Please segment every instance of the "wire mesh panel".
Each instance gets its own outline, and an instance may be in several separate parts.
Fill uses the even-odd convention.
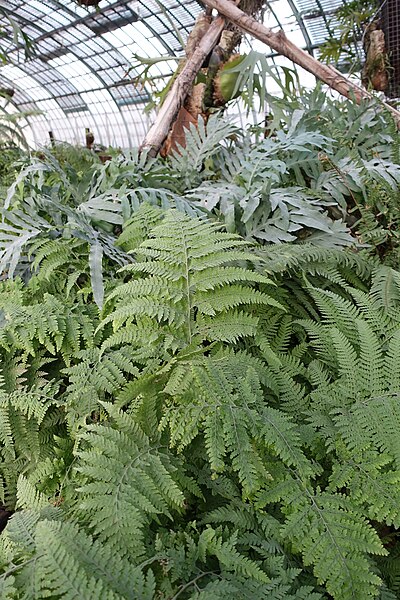
[[[381,15],[381,24],[385,37],[385,43],[390,63],[389,84],[387,95],[391,98],[400,98],[400,4],[399,0],[386,0],[382,2]]]

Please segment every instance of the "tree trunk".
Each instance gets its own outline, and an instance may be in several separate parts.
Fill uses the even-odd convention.
[[[225,100],[218,101],[214,93],[214,82],[219,69],[229,58],[240,41],[242,34],[232,23],[227,26],[226,20],[220,16],[212,20],[211,9],[207,9],[205,13],[199,16],[186,44],[186,60],[180,64],[174,76],[172,86],[165,99],[160,109],[155,122],[148,132],[139,150],[148,149],[150,154],[154,156],[159,152],[164,156],[177,149],[178,145],[185,146],[186,130],[192,124],[197,124],[199,116],[206,120],[213,109],[219,108],[225,104]],[[238,4],[251,14],[255,15],[262,10],[264,0],[232,0],[233,4]],[[200,73],[202,81],[194,85],[196,78]]]
[[[288,40],[283,31],[274,32],[238,8],[239,0],[203,0],[203,4],[212,9],[216,9],[220,14],[209,26],[203,27],[201,33],[202,37],[188,48],[188,55],[159,111],[155,121],[149,130],[140,148],[149,150],[150,156],[156,156],[160,150],[170,131],[175,126],[173,140],[169,140],[165,153],[175,148],[176,140],[184,139],[184,132],[190,123],[196,123],[200,105],[195,93],[187,100],[197,76],[205,60],[217,45],[228,21],[240,30],[262,41],[278,53],[305,69],[330,87],[346,97],[359,103],[363,100],[373,98],[372,94],[348,79],[333,67],[323,64]],[[392,114],[399,126],[400,124],[400,112],[388,104],[383,102],[385,106]],[[254,0],[253,7],[255,11],[259,10],[261,3]]]

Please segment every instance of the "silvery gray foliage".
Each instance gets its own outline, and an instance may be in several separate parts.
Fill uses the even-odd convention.
[[[132,256],[124,253],[115,246],[117,231],[144,204],[176,210],[185,214],[223,222],[228,230],[263,244],[305,242],[330,248],[352,245],[356,241],[347,224],[348,210],[360,200],[367,205],[371,184],[385,185],[396,194],[400,183],[398,148],[390,128],[383,129],[386,117],[378,107],[371,105],[359,107],[347,104],[345,111],[318,90],[300,98],[268,99],[273,111],[268,138],[262,128],[257,133],[243,131],[217,113],[187,130],[186,144],[165,160],[160,157],[154,158],[135,150],[117,155],[104,165],[95,162],[81,174],[73,161],[62,164],[51,151],[43,150],[41,159],[35,158],[22,170],[4,197],[0,227],[0,272],[7,277],[29,273],[29,245],[40,236],[53,237],[71,235],[86,240],[91,247],[88,258],[95,300],[101,307],[104,292],[102,278],[104,256],[119,266],[133,260]]]

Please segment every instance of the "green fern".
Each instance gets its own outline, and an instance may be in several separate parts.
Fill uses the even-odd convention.
[[[1,328],[0,337],[2,388],[0,400],[0,453],[1,501],[15,511],[0,539],[0,593],[14,600],[41,598],[215,598],[338,599],[390,598],[398,583],[390,562],[400,521],[398,483],[400,448],[398,441],[400,378],[398,359],[400,349],[397,272],[351,252],[329,252],[311,247],[261,249],[204,221],[144,204],[125,226],[119,243],[133,260],[118,272],[106,275],[105,306],[100,317],[86,283],[89,277],[88,257],[78,255],[87,243],[72,239],[38,240],[35,249],[38,272],[26,285],[19,280],[0,283]]]
[[[145,577],[140,568],[134,567],[126,558],[115,554],[115,549],[103,545],[86,534],[75,524],[47,518],[40,518],[40,514],[31,512],[13,516],[7,531],[7,541],[24,553],[24,561],[14,571],[14,584],[17,588],[23,584],[26,599],[44,598],[50,595],[60,598],[85,598],[91,599],[106,598],[110,600],[131,599],[151,600],[154,596],[154,579],[150,569]],[[27,525],[31,538],[31,543],[27,548],[25,542],[27,529],[22,535],[22,527]],[[8,580],[6,572],[2,579],[3,593]],[[34,566],[29,558],[34,552],[36,556]]]
[[[272,478],[268,464],[268,453],[272,454],[271,461],[276,469],[276,459],[272,457],[278,457],[285,465],[298,471],[299,476],[306,479],[312,474],[312,468],[301,451],[299,441],[292,423],[281,413],[271,408],[259,409],[261,391],[257,375],[251,368],[241,367],[243,356],[220,357],[191,366],[190,387],[184,396],[178,395],[168,408],[160,427],[170,426],[171,445],[176,446],[181,452],[202,431],[211,468],[216,475],[226,470],[226,464],[232,464],[233,469],[237,472],[245,493],[250,496],[263,486],[263,482]]]
[[[87,433],[82,434],[82,440],[88,444],[88,448],[78,451],[79,462],[78,471],[85,476],[80,489],[80,509],[90,515],[91,526],[98,539],[107,542],[109,546],[122,554],[126,554],[136,558],[144,554],[143,529],[149,518],[162,514],[171,519],[171,510],[182,511],[184,504],[184,496],[173,478],[174,467],[169,463],[168,456],[162,453],[162,447],[160,443],[153,445],[131,418],[108,407],[117,428],[104,425],[88,427]]]
[[[379,577],[372,572],[370,560],[366,557],[366,553],[381,555],[386,554],[376,533],[353,504],[344,495],[324,493],[313,494],[302,492],[303,499],[299,502],[299,496],[291,497],[292,503],[296,500],[297,508],[291,511],[281,534],[290,538],[296,550],[302,552],[304,564],[313,564],[315,574],[320,583],[325,583],[329,593],[341,600],[352,598],[374,598],[381,584]]]
[[[124,268],[124,272],[143,276],[120,286],[108,296],[107,303],[113,302],[117,306],[103,322],[103,326],[112,321],[114,331],[133,321],[139,322],[146,317],[171,327],[170,333],[175,337],[174,343],[179,347],[185,344],[199,343],[205,340],[216,340],[233,341],[244,335],[254,335],[258,319],[241,308],[247,305],[266,304],[278,305],[270,296],[239,284],[243,282],[270,283],[265,276],[236,265],[240,262],[256,260],[254,255],[246,249],[246,244],[238,238],[222,232],[209,224],[196,222],[181,214],[171,212],[153,231],[153,237],[141,244],[136,253],[137,262]]]

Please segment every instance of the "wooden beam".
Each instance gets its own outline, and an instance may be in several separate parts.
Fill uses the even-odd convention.
[[[309,72],[345,97],[353,99],[358,103],[365,99],[373,99],[373,95],[347,78],[336,69],[320,62],[290,41],[282,30],[276,33],[245,13],[229,0],[203,0],[204,4],[216,10],[243,31],[265,43],[279,54],[286,57]],[[392,114],[399,126],[400,123],[400,112],[384,101],[385,106]]]

